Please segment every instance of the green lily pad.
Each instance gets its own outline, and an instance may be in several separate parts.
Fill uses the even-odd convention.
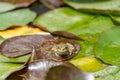
[[[22,26],[27,24],[32,21],[33,21],[36,16],[36,13],[33,12],[28,9],[19,9],[19,10],[8,12],[9,13],[0,14],[0,30],[4,30],[12,26],[16,26],[14,25],[18,26]]]
[[[4,80],[10,73],[16,70],[21,67],[21,64],[12,64],[4,63],[0,63],[0,80]]]
[[[87,12],[95,13],[110,14],[120,15],[120,6],[119,8],[120,4],[120,0],[64,0],[64,2],[76,9],[79,10]]]
[[[0,13],[3,12],[5,12],[11,10],[15,8],[15,5],[9,3],[1,2],[0,3]]]
[[[48,30],[53,31],[61,30],[71,32],[88,41],[83,42],[80,42],[82,48],[80,54],[77,56],[84,56],[86,55],[93,54],[92,50],[93,48],[93,44],[96,42],[99,35],[99,34],[107,29],[115,26],[115,25],[109,17],[98,15],[99,16],[95,15],[92,15],[84,13],[79,12],[74,10],[70,8],[64,7],[66,8],[60,8],[49,12],[43,15],[38,17],[34,22],[34,24],[41,25],[47,28]]]
[[[8,58],[4,56],[0,55],[0,80],[4,80],[8,75],[16,70],[18,70],[21,66],[22,68],[23,63],[27,61],[30,55],[28,55],[16,58]]]
[[[102,60],[106,63],[120,66],[120,36],[119,38],[120,34],[120,27],[115,27],[117,28],[113,28],[103,33],[100,38],[97,42],[95,46],[95,53],[96,57],[100,58]]]

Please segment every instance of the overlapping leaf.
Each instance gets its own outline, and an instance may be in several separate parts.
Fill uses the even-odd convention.
[[[59,8],[61,9],[57,9],[53,11],[47,13],[37,18],[34,23],[35,24],[44,26],[51,31],[62,30],[66,31],[71,32],[86,40],[88,40],[83,43],[84,42],[79,42],[82,44],[82,48],[81,53],[82,55],[87,54],[88,54],[88,55],[93,53],[92,50],[93,44],[97,39],[99,34],[105,30],[109,28],[114,27],[114,24],[110,18],[105,16],[97,15],[99,16],[95,15],[91,15],[79,12],[76,11],[69,8]]]
[[[79,10],[87,12],[101,14],[99,13],[104,14],[110,15],[108,14],[120,15],[120,6],[119,8],[120,4],[120,0],[64,0],[64,2],[76,9]]]

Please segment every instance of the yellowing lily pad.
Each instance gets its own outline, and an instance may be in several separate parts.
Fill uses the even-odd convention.
[[[4,38],[8,38],[16,36],[25,35],[31,34],[35,34],[39,32],[43,32],[41,30],[37,28],[33,28],[28,26],[23,26],[21,27],[20,27],[8,30],[2,31],[0,32],[0,36],[2,36]]]
[[[100,70],[106,67],[105,66],[101,61],[100,61],[95,58],[89,57],[80,57],[82,58],[73,59],[69,61],[80,69],[84,71],[91,72]]]

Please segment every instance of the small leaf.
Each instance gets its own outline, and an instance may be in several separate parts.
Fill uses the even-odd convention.
[[[0,3],[0,13],[5,12],[11,10],[15,8],[15,6],[9,3],[1,2]]]
[[[0,2],[5,2],[13,4],[17,5],[15,6],[17,7],[26,7],[30,5],[32,3],[36,1],[37,0],[0,0]]]
[[[119,50],[120,46],[120,36],[119,38],[120,34],[120,28],[118,27],[114,28],[113,28],[103,33],[100,38],[97,42],[95,46],[95,50],[94,48],[96,57],[100,58],[102,60],[106,63],[114,65],[116,65],[120,66],[120,62],[119,64],[120,60],[120,56],[119,58],[120,54],[119,55],[120,51],[120,48]]]
[[[64,2],[76,9],[81,11],[93,13],[101,14],[105,14],[110,15],[108,14],[120,15],[120,6],[119,8],[120,4],[120,0],[83,0],[85,1],[81,0],[64,0]]]
[[[28,9],[23,9],[19,10],[13,11],[7,13],[1,14],[0,15],[0,22],[1,26],[0,24],[0,30],[4,30],[11,27],[12,26],[16,25],[17,26],[22,26],[27,24],[33,20],[36,16],[36,14]]]

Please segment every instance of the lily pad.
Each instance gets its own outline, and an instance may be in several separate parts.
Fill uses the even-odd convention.
[[[119,38],[120,34],[120,27],[115,27],[117,28],[113,28],[103,33],[97,42],[95,46],[95,53],[96,57],[100,58],[102,60],[106,63],[114,65],[116,65],[120,66],[120,36]]]
[[[119,8],[120,4],[120,0],[64,0],[64,2],[76,9],[79,10],[86,12],[95,13],[101,14],[100,13],[102,14],[106,14],[110,15],[108,14],[120,15],[120,6]]]
[[[7,13],[1,14],[0,15],[0,30],[4,30],[10,27],[15,25],[20,26],[26,25],[27,24],[32,21],[33,21],[36,16],[36,14],[28,9],[19,9],[21,10],[12,11]]]
[[[0,80],[4,80],[10,73],[21,67],[21,64],[14,64],[2,63],[0,61]]]
[[[80,57],[82,58],[72,59],[71,58],[70,63],[74,64],[74,65],[83,71],[89,72],[93,72],[98,71],[105,68],[105,65],[100,61],[95,58],[91,57]]]
[[[94,42],[96,42],[99,35],[99,34],[107,29],[115,26],[115,25],[109,17],[100,15],[92,15],[84,13],[79,12],[74,10],[70,8],[64,7],[66,8],[60,8],[49,12],[43,15],[38,17],[34,22],[34,24],[40,25],[45,27],[49,30],[52,31],[56,31],[60,30],[71,32],[86,40],[85,42],[79,42],[82,43],[81,48],[82,46],[81,53],[83,57],[86,54],[93,54],[93,52],[92,51]]]
[[[15,8],[15,5],[9,3],[1,2],[0,3],[0,13],[3,12],[5,12],[11,10]]]
[[[0,0],[0,2],[5,2],[10,3],[16,5],[16,7],[26,7],[30,5],[32,3],[36,1],[37,0]]]

